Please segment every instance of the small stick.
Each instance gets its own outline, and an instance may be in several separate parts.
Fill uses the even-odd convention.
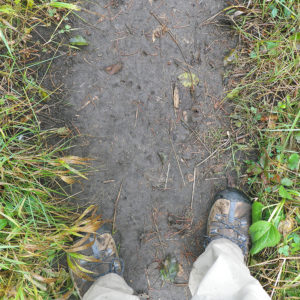
[[[226,142],[221,145],[207,157],[203,160],[197,164],[196,165],[197,167],[204,163],[205,162],[213,156],[214,156],[215,153],[218,152],[221,147],[226,145],[227,143],[228,145],[229,140],[229,138]]]
[[[206,145],[201,138],[199,134],[199,133],[189,126],[189,124],[187,124],[182,118],[181,121],[183,123],[184,127],[185,127],[189,130],[195,135],[197,140],[204,146],[206,150],[210,153],[210,151]]]
[[[117,209],[118,204],[121,192],[123,183],[123,180],[122,180],[119,190],[116,201],[115,200],[114,211],[113,220],[112,231],[114,234],[115,230],[115,223],[116,219]]]
[[[134,128],[136,128],[137,121],[138,117],[138,113],[139,109],[137,106],[135,117],[135,121]]]
[[[165,185],[164,189],[167,189],[168,177],[169,177],[170,163],[168,163],[168,166],[166,178]]]
[[[174,283],[175,286],[182,287],[188,286],[188,283]]]
[[[174,145],[170,137],[170,140],[174,154],[177,162],[180,173],[182,178],[183,184],[185,187],[185,182],[184,178],[180,165],[177,155],[175,150]]]
[[[223,10],[221,11],[220,11],[216,14],[210,17],[198,25],[198,27],[200,27],[204,25],[206,25],[215,18],[219,15],[223,13],[225,11]]]
[[[116,181],[112,179],[110,180],[103,181],[104,184],[115,182]]]
[[[249,268],[252,268],[258,266],[267,264],[271,264],[279,260],[299,260],[300,258],[299,256],[290,256],[292,257],[287,257],[283,258],[281,257],[274,259],[273,259],[269,261],[265,261],[254,265],[250,265]]]
[[[149,279],[149,277],[147,269],[145,267],[145,272],[147,281],[148,291],[151,291],[152,290],[151,285]]]
[[[193,208],[194,196],[195,185],[196,177],[196,167],[194,167],[194,178],[192,190],[192,197],[190,206],[191,212]]]
[[[272,292],[270,297],[272,300],[273,296],[273,295],[275,291],[275,289],[277,285],[281,275],[283,267],[286,261],[286,259],[283,259],[280,269],[280,270],[276,279],[276,281],[272,290]]]
[[[152,214],[153,222],[155,226],[156,231],[159,241],[160,245],[162,249],[163,255],[165,255],[165,252],[162,240],[160,234],[156,221],[156,217],[155,216],[157,211],[157,209],[155,213],[153,210]]]

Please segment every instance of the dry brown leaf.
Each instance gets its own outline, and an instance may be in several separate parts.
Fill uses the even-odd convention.
[[[37,280],[41,282],[47,283],[51,283],[57,281],[57,278],[46,278],[40,275],[33,273],[31,273],[31,276]]]
[[[94,245],[95,239],[92,240],[92,241],[86,244],[81,245],[81,246],[69,248],[70,249],[64,250],[67,252],[77,252],[88,249],[88,248],[92,247],[93,243]]]
[[[177,275],[179,277],[184,277],[185,273],[183,268],[181,264],[178,264],[178,268],[179,268]]]
[[[73,178],[68,176],[61,175],[59,176],[65,183],[70,184],[72,184],[76,182],[77,181]]]
[[[102,221],[98,221],[93,224],[86,224],[88,225],[78,227],[76,231],[81,232],[92,233],[96,232],[101,225],[102,225]]]
[[[32,244],[28,244],[24,245],[24,248],[26,251],[33,252],[37,250],[40,250],[41,248],[42,247]]]
[[[71,132],[72,131],[68,128],[66,127],[63,127],[56,129],[56,132],[58,135],[65,136],[69,135]]]
[[[160,26],[162,25],[159,26],[153,30],[152,35],[152,39],[153,43],[155,42],[156,38],[159,38],[167,32],[167,30],[168,30],[166,25],[164,25]]]
[[[194,180],[194,175],[193,174],[189,174],[188,173],[187,178],[189,182],[193,182]]]
[[[277,119],[278,121],[278,115],[274,114],[272,115],[266,115],[261,117],[261,121],[265,121],[266,122],[272,120],[276,121]]]
[[[281,221],[278,226],[278,231],[284,235],[282,236],[285,236],[293,231],[293,230],[295,226],[295,222],[293,218],[289,217],[285,218],[287,219]]]
[[[20,121],[22,122],[20,123],[25,123],[32,119],[33,115],[31,114],[28,115],[23,117],[22,117]]]
[[[175,109],[179,109],[179,101],[180,103],[179,96],[179,91],[177,87],[178,86],[175,86],[173,92],[173,104]]]
[[[90,205],[89,207],[85,209],[85,210],[80,216],[76,222],[77,222],[83,219],[87,214],[91,213],[92,218],[94,216],[96,216],[95,215],[97,211],[97,207],[94,205]],[[98,218],[100,221],[101,217],[100,215],[95,217],[97,218]]]
[[[123,63],[122,62],[118,62],[118,63],[111,65],[105,68],[105,70],[109,75],[113,75],[121,71],[123,67]]]

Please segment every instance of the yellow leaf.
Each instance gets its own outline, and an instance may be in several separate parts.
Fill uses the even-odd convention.
[[[77,181],[73,178],[69,176],[60,175],[59,177],[65,182],[68,184],[72,184],[76,182]]]
[[[198,85],[199,81],[200,81],[198,77],[193,73],[185,72],[178,76],[178,78],[183,86],[186,87],[190,87]]]

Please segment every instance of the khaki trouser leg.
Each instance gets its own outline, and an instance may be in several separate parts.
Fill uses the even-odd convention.
[[[110,273],[106,275],[97,279],[94,283],[89,289],[84,296],[82,300],[139,300],[138,296],[133,296],[133,289],[128,286],[124,279],[120,276],[114,273]]]
[[[270,298],[256,279],[251,276],[249,270],[245,264],[242,252],[238,246],[226,239],[219,239],[210,243],[203,254],[195,261],[190,275],[189,286],[191,292],[193,296],[192,300],[270,300]],[[129,287],[123,278],[117,274],[111,273],[99,278],[91,287],[84,296],[82,300],[138,300],[138,296],[133,296],[133,289]]]
[[[270,300],[270,298],[256,279],[250,275],[249,270],[245,264],[242,252],[240,248],[229,240],[225,239],[218,239],[210,243],[203,254],[195,261],[190,275],[189,286],[191,292],[193,296],[192,300]]]

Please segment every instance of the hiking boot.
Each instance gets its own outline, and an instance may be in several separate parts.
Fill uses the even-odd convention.
[[[242,249],[244,255],[246,256],[248,253],[250,245],[250,236],[248,232],[251,224],[251,203],[248,197],[242,192],[233,188],[228,188],[218,193],[215,197],[215,202],[212,207],[209,215],[207,227],[207,233],[210,241],[222,238],[228,239],[237,245]]]
[[[122,276],[124,269],[124,262],[118,255],[115,242],[110,232],[110,228],[105,224],[93,235],[87,235],[74,244],[73,248],[81,249],[81,251],[76,251],[75,256],[72,260],[73,268],[69,266],[72,279],[76,289],[81,299],[96,279],[109,273],[116,273]]]

